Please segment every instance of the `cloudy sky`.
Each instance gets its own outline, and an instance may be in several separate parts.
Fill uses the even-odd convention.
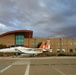
[[[76,0],[0,0],[0,33],[2,33],[14,30],[22,30],[20,29],[29,30],[33,30],[33,33],[34,37],[38,37],[41,38],[46,37],[44,38],[50,37],[48,38],[57,37],[76,37]]]

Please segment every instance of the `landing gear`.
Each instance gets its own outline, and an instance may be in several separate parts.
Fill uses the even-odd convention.
[[[33,57],[35,57],[35,54],[33,54]]]
[[[31,55],[29,56],[31,57],[35,57],[35,54]]]
[[[17,56],[21,54],[18,52],[15,53],[16,57]]]

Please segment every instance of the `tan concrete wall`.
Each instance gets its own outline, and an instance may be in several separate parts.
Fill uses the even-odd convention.
[[[28,46],[28,38],[24,38],[24,46]]]
[[[37,43],[39,43],[45,41],[45,42],[49,39],[50,39],[51,44],[50,42],[51,46],[51,50],[52,48],[53,52],[57,52],[57,49],[62,49],[60,50],[65,49],[65,52],[69,52],[71,48],[72,49],[75,50],[76,46],[75,47],[74,42],[76,42],[76,38],[64,38],[60,40],[60,38],[33,38],[31,39],[30,40],[30,45],[29,43],[30,47],[36,47]],[[25,42],[26,40],[25,45],[29,46],[28,45],[28,38],[26,39],[25,37]],[[58,45],[58,42],[60,42],[60,45]],[[72,42],[72,45],[70,45],[70,42]],[[63,42],[63,46],[62,44]],[[33,43],[34,43],[34,44],[33,45]]]
[[[0,44],[4,44],[8,46],[11,45],[15,45],[15,35],[13,34],[9,35],[0,37]]]

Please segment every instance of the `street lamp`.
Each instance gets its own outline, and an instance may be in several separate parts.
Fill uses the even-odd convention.
[[[60,37],[60,54],[62,51],[62,39]]]

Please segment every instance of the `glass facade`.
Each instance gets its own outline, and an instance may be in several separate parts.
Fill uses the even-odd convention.
[[[24,35],[16,35],[16,45],[24,45]]]

